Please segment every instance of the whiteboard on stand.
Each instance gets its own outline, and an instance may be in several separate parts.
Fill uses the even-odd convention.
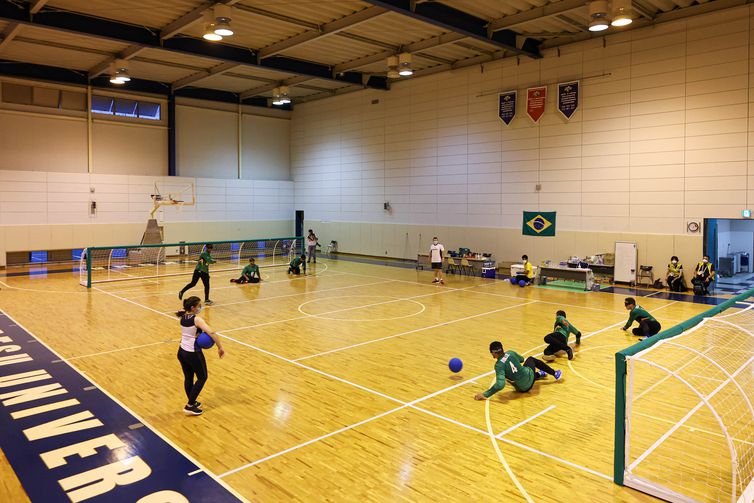
[[[614,281],[634,284],[636,281],[636,277],[638,258],[637,246],[635,242],[615,242]]]

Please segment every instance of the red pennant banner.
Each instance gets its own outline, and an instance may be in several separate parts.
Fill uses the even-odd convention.
[[[529,116],[535,123],[539,121],[545,110],[545,106],[547,90],[547,86],[539,86],[541,87],[527,88],[527,113]]]

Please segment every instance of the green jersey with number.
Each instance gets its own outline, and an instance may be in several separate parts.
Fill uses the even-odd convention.
[[[506,381],[510,381],[516,390],[520,392],[525,392],[530,390],[533,385],[535,378],[534,373],[532,369],[523,365],[524,358],[517,353],[509,350],[504,353],[497,361],[495,365],[496,381],[483,395],[488,398],[504,388]]]
[[[209,252],[205,250],[201,253],[197,263],[196,270],[201,272],[208,273],[209,271],[208,265],[216,262],[211,256]]]
[[[567,343],[570,333],[575,335],[580,334],[580,331],[568,321],[565,317],[561,316],[557,316],[555,322],[554,327],[554,331],[559,333],[565,336]],[[581,339],[578,336],[577,339]]]

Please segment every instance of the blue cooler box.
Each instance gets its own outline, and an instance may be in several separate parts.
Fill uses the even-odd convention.
[[[496,278],[496,268],[494,267],[483,267],[482,269],[481,276],[484,278]]]

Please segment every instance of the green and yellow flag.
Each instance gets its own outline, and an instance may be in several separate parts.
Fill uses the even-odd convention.
[[[556,212],[535,212],[523,211],[523,226],[522,235],[539,236],[555,236],[556,224]]]

